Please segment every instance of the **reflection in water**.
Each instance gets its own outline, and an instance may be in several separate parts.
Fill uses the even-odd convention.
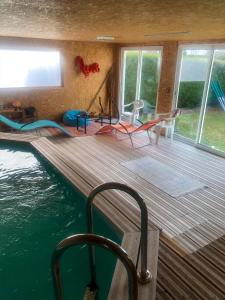
[[[56,244],[62,239],[69,235],[79,232],[85,231],[86,226],[84,218],[84,200],[81,195],[68,184],[65,179],[58,174],[43,161],[39,162],[35,156],[31,152],[19,150],[15,151],[5,149],[0,144],[0,207],[1,211],[0,226],[0,281],[4,283],[4,289],[0,287],[0,299],[9,300],[24,299],[22,300],[35,299],[53,299],[50,268],[51,254]],[[30,271],[35,269],[35,273]]]
[[[47,162],[38,155],[32,153],[29,148],[24,148],[13,145],[5,145],[0,141],[0,209],[1,213],[0,224],[0,300],[53,300],[54,296],[50,266],[51,255],[59,241],[73,234],[86,232],[86,198],[76,189]],[[87,247],[76,247],[65,255],[62,262],[62,271],[64,282],[65,300],[83,299],[86,284],[90,282]],[[99,285],[105,288],[100,290],[99,300],[106,299],[115,263],[115,258],[101,249],[96,249],[97,276]],[[119,244],[120,239],[102,216],[95,213],[95,232],[112,239]]]

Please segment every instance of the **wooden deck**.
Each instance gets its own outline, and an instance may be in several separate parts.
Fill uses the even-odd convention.
[[[157,299],[210,299],[225,299],[225,163],[225,159],[210,154],[179,142],[172,142],[162,139],[159,144],[132,150],[127,139],[120,141],[110,136],[92,136],[84,138],[64,139],[50,139],[51,145],[44,139],[38,141],[38,147],[48,148],[48,152],[62,158],[65,164],[82,177],[83,181],[92,186],[108,181],[117,181],[126,183],[136,189],[144,198],[148,207],[150,220],[161,229],[157,285]],[[177,199],[170,196],[122,166],[120,162],[142,157],[147,155],[180,172],[197,179],[204,183],[208,187],[188,194]],[[125,213],[128,207],[131,209],[137,205],[123,195],[125,203],[117,202],[116,198],[111,202],[121,206],[121,210]],[[138,222],[138,217],[134,214],[135,222]],[[124,205],[129,200],[129,206]],[[36,140],[31,143],[37,145]]]
[[[129,140],[117,141],[111,137],[106,136],[61,140],[53,140],[54,145],[58,150],[58,155],[67,155],[71,166],[77,165],[77,172],[84,168],[83,176],[88,180],[91,176],[93,186],[106,181],[120,181],[132,186],[143,196],[148,206],[150,219],[162,230],[160,242],[158,272],[157,299],[225,299],[225,274],[224,270],[225,258],[225,160],[179,142],[171,143],[162,139],[158,146],[150,146],[134,150],[130,148]],[[176,199],[169,196],[120,165],[120,162],[142,157],[148,155],[184,174],[200,180],[208,186],[208,188],[199,190]]]
[[[190,248],[182,241],[184,233],[192,232],[195,228],[199,231],[207,231],[207,226],[213,230],[213,234],[208,233],[207,239],[202,235],[200,243],[201,247],[225,234],[225,209],[224,211],[225,197],[225,159],[215,156],[178,142],[173,143],[161,141],[160,145],[141,148],[136,150],[132,150],[128,141],[124,141],[116,142],[112,137],[104,136],[99,137],[93,136],[93,137],[70,139],[56,139],[52,140],[53,148],[57,146],[57,153],[63,157],[66,162],[72,166],[78,168],[77,172],[83,172],[83,176],[87,178],[90,184],[94,186],[100,183],[108,181],[118,181],[126,183],[136,189],[144,198],[148,206],[150,218],[155,225],[162,229],[162,233],[184,247],[184,251],[191,252],[196,251],[199,246]],[[131,160],[145,155],[152,157],[184,174],[188,175],[199,180],[207,185],[207,188],[190,193],[177,199],[170,196],[122,166],[120,162]]]

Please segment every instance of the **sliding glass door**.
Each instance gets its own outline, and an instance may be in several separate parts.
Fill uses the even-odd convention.
[[[199,124],[202,101],[207,79],[207,75],[209,67],[210,53],[208,50],[192,49],[184,49],[181,54],[181,61],[179,83],[178,95],[177,102],[177,107],[182,108],[182,113],[181,117],[176,120],[176,125],[175,129],[177,133],[185,138],[190,140],[195,141],[197,137],[198,128]]]
[[[182,114],[176,121],[175,130],[176,134],[185,139],[194,142],[196,145],[219,151],[225,152],[225,95],[225,49],[217,49],[215,45],[210,45],[204,46],[184,46],[180,48],[178,66],[177,81],[175,91],[175,96],[176,106],[182,109]]]
[[[141,48],[122,48],[122,72],[121,93],[120,97],[121,101],[120,109],[122,114],[128,113],[132,111],[132,106],[126,106],[138,99],[144,100],[144,108],[142,109],[141,116],[142,120],[145,121],[153,116],[155,111],[157,100],[157,96],[161,65],[162,47],[145,47]]]
[[[209,84],[209,90],[206,103],[205,108],[204,118],[202,124],[202,128],[200,136],[200,143],[205,146],[209,147],[216,150],[225,152],[225,50],[214,50],[212,69]]]

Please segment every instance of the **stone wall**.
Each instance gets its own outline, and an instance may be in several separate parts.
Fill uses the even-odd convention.
[[[99,87],[104,79],[114,60],[115,50],[115,46],[111,44],[101,43],[93,43],[66,41],[61,41],[34,39],[12,38],[6,38],[2,37],[0,40],[0,47],[4,47],[9,48],[13,47],[20,48],[55,49],[60,51],[62,60],[62,68],[63,86],[54,88],[30,88],[0,89],[0,103],[6,104],[16,100],[20,100],[23,106],[36,106],[38,113],[38,117],[41,119],[59,119],[66,110],[73,109],[87,109],[90,102],[96,93]],[[85,63],[90,64],[94,62],[98,62],[100,66],[100,72],[98,73],[90,74],[88,78],[85,78],[83,74],[78,74],[74,64],[74,60],[77,55],[81,55],[84,59]],[[104,105],[106,97],[106,88],[104,86],[100,94]],[[99,111],[98,100],[96,103],[91,109],[91,111]]]

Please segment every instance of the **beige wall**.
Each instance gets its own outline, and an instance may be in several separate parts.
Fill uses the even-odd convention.
[[[46,48],[59,49],[61,53],[63,62],[63,68],[62,66],[64,86],[59,88],[14,89],[0,90],[0,103],[9,103],[15,100],[21,101],[24,106],[32,105],[36,107],[38,111],[39,118],[58,119],[67,109],[86,109],[94,96],[105,77],[109,69],[114,62],[116,72],[115,81],[116,90],[118,87],[119,71],[120,69],[119,64],[120,50],[122,46],[163,46],[163,53],[161,73],[158,95],[157,112],[166,112],[170,111],[172,107],[173,97],[174,83],[176,68],[178,45],[182,43],[181,41],[153,42],[150,44],[120,44],[92,43],[65,41],[44,40],[36,39],[8,38],[1,37],[0,40],[0,47],[6,46],[13,47],[36,47],[40,49]],[[81,55],[87,63],[99,62],[101,70],[100,73],[91,74],[87,79],[83,75],[76,72],[74,64],[74,60],[77,55]],[[105,85],[100,94],[104,103],[106,96]],[[221,43],[225,40],[208,40],[203,43]],[[95,105],[91,108],[91,111],[99,111],[98,100]],[[185,41],[184,43],[199,43],[198,41],[190,42]],[[115,97],[116,99],[119,91],[115,91]]]
[[[159,85],[158,95],[157,108],[157,112],[161,112],[162,113],[171,111],[173,102],[174,83],[176,71],[177,55],[178,47],[178,43],[176,42],[170,41],[172,42],[167,42],[163,43],[163,52],[162,63],[160,80]]]
[[[16,100],[21,101],[23,106],[35,106],[37,109],[39,118],[44,119],[59,119],[66,110],[73,109],[86,109],[94,96],[105,77],[113,62],[115,53],[115,46],[111,44],[99,43],[92,43],[65,41],[44,40],[34,39],[10,38],[2,38],[0,40],[0,47],[20,47],[27,48],[29,47],[41,49],[50,48],[60,50],[62,61],[63,87],[55,88],[31,88],[3,89],[0,90],[0,102],[6,104]],[[81,55],[84,59],[85,63],[90,64],[94,62],[98,62],[100,66],[100,72],[98,73],[90,74],[88,78],[85,78],[83,74],[78,74],[74,65],[74,60],[77,55]],[[100,94],[104,102],[106,95],[105,86]],[[98,104],[92,107],[91,111],[99,111],[98,101],[95,102]]]

